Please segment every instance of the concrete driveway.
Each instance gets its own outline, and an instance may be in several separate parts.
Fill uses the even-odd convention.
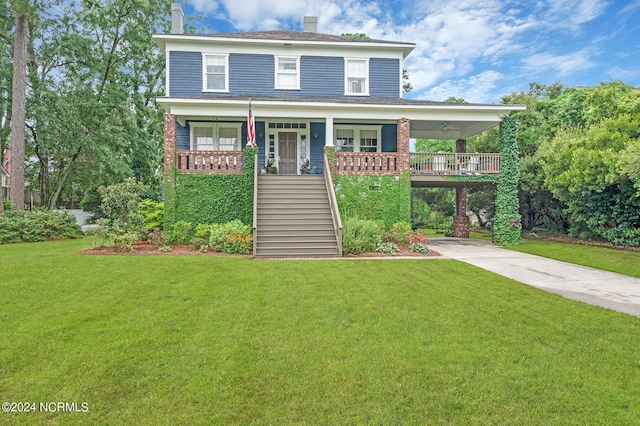
[[[527,284],[583,302],[640,317],[640,279],[614,273],[508,250],[483,241],[465,239],[437,238],[431,240],[430,247],[444,256],[455,259]]]

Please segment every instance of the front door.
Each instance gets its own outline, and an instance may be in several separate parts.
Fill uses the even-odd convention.
[[[279,148],[279,174],[297,174],[297,133],[293,132],[281,132],[278,134]]]

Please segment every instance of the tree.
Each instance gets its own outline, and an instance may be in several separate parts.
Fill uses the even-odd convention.
[[[150,36],[154,33],[166,31],[170,23],[165,17],[169,14],[170,2],[117,0],[113,1],[94,1],[64,2],[41,13],[37,25],[32,28],[29,46],[29,84],[31,92],[28,104],[28,152],[38,160],[30,169],[32,182],[37,182],[44,201],[52,209],[62,200],[77,199],[101,185],[109,185],[131,177],[148,182],[160,182],[157,172],[162,156],[162,111],[154,102],[156,96],[161,93],[164,74],[164,59]]]
[[[26,76],[27,58],[27,44],[28,30],[27,5],[22,2],[16,2],[14,6],[15,10],[15,22],[14,47],[12,97],[11,132],[11,142],[12,164],[10,176],[10,198],[17,209],[24,210],[24,169],[25,147],[26,105],[27,80]]]
[[[546,185],[556,198],[565,203],[570,222],[570,231],[573,235],[592,236],[606,239],[617,244],[640,246],[640,198],[637,194],[637,189],[640,184],[640,176],[635,172],[640,141],[640,90],[617,81],[582,91],[578,124],[559,128],[553,138],[544,142],[540,149]]]

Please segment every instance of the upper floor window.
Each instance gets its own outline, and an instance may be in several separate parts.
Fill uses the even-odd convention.
[[[228,91],[228,55],[223,55],[203,54],[203,91],[217,91],[224,92]]]
[[[275,89],[282,89],[299,90],[300,88],[299,57],[275,57]]]
[[[345,59],[345,94],[350,95],[369,95],[369,63],[368,59]]]
[[[190,123],[191,133],[191,150],[236,151],[241,150],[241,123]]]
[[[335,141],[336,151],[349,152],[381,152],[381,126],[355,126],[337,125],[335,128]]]

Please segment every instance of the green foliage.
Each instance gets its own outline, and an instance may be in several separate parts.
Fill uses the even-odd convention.
[[[125,250],[133,251],[133,244],[140,239],[140,234],[137,232],[123,232],[125,233],[114,234],[113,238],[114,244]]]
[[[155,228],[148,234],[147,241],[151,244],[155,245],[159,251],[169,251],[170,249],[168,245],[171,239],[171,236],[163,231],[163,230],[159,228]],[[169,250],[166,249],[169,248]]]
[[[102,198],[100,207],[104,219],[103,226],[107,226],[115,235],[121,235],[126,233],[130,233],[142,235],[145,233],[144,223],[145,223],[144,217],[139,210],[139,206],[145,187],[142,183],[137,182],[133,179],[129,179],[122,183],[105,187],[101,186],[98,190]]]
[[[151,231],[157,228],[163,229],[164,215],[164,202],[157,202],[150,199],[144,199],[139,203],[138,208],[139,213],[144,217],[144,226],[147,231]]]
[[[250,254],[252,251],[253,243],[251,226],[243,224],[240,220],[234,220],[227,223],[219,225],[213,225],[210,230],[210,246],[215,247],[217,250],[232,254]]]
[[[574,235],[593,236],[606,239],[616,244],[635,246],[640,245],[640,220],[637,213],[640,204],[636,192],[640,185],[640,178],[637,154],[640,150],[640,90],[616,81],[582,91],[580,108],[582,120],[575,125],[558,130],[553,137],[545,141],[539,149],[545,179],[544,183],[551,193],[566,206],[570,233]]]
[[[381,239],[385,242],[389,242],[399,244],[407,244],[408,240],[408,236],[412,234],[412,228],[410,223],[404,222],[397,222],[392,225],[383,234]]]
[[[381,240],[380,233],[381,229],[376,221],[361,219],[357,217],[346,217],[343,221],[342,237],[343,243],[343,252],[356,254],[375,251]]]
[[[154,101],[155,97],[164,93],[163,82],[164,56],[158,54],[158,47],[152,39],[152,34],[165,32],[170,24],[166,17],[170,9],[169,2],[140,1],[132,8],[125,2],[88,2],[82,1],[60,8],[58,2],[36,2],[29,23],[30,52],[28,66],[27,116],[30,124],[26,142],[27,158],[38,158],[27,167],[27,181],[37,183],[47,207],[57,206],[60,200],[76,200],[97,184],[108,185],[133,176],[155,185],[159,181],[156,172],[162,157],[162,110]]]
[[[505,117],[501,123],[500,130],[501,130],[500,149],[502,156],[502,174],[497,186],[496,201],[496,213],[494,219],[494,229],[495,243],[503,245],[513,245],[520,242],[520,234],[521,226],[520,221],[518,191],[519,172],[518,167],[518,155],[517,134],[518,124],[516,119],[512,117]]]
[[[393,255],[397,254],[400,251],[398,247],[395,243],[391,242],[383,242],[378,245],[376,249],[377,252]]]
[[[410,180],[408,174],[401,177],[389,176],[348,176],[342,175],[334,177],[337,202],[342,216],[356,216],[363,219],[378,220],[383,221],[385,228],[399,221],[410,223],[411,218],[410,203],[411,191]]]
[[[455,152],[455,140],[427,139],[417,139],[415,146],[416,152]]]
[[[171,241],[175,243],[184,245],[189,244],[190,240],[190,232],[192,228],[192,223],[185,221],[179,221],[174,224],[170,233]]]
[[[66,212],[62,212],[43,210],[25,211],[11,210],[7,210],[4,216],[0,216],[0,244],[9,243],[43,241],[49,239],[61,239],[78,238],[83,235],[81,229],[76,223],[74,217]]]
[[[181,220],[188,221],[195,225],[200,224],[223,223],[238,220],[248,225],[253,223],[254,159],[257,148],[245,148],[244,159],[244,173],[231,175],[219,174],[210,175],[179,173],[175,173],[175,186],[165,185],[165,230],[170,231],[174,223]]]
[[[430,251],[427,245],[423,243],[418,242],[414,242],[409,246],[409,250],[412,252],[427,254]]]

